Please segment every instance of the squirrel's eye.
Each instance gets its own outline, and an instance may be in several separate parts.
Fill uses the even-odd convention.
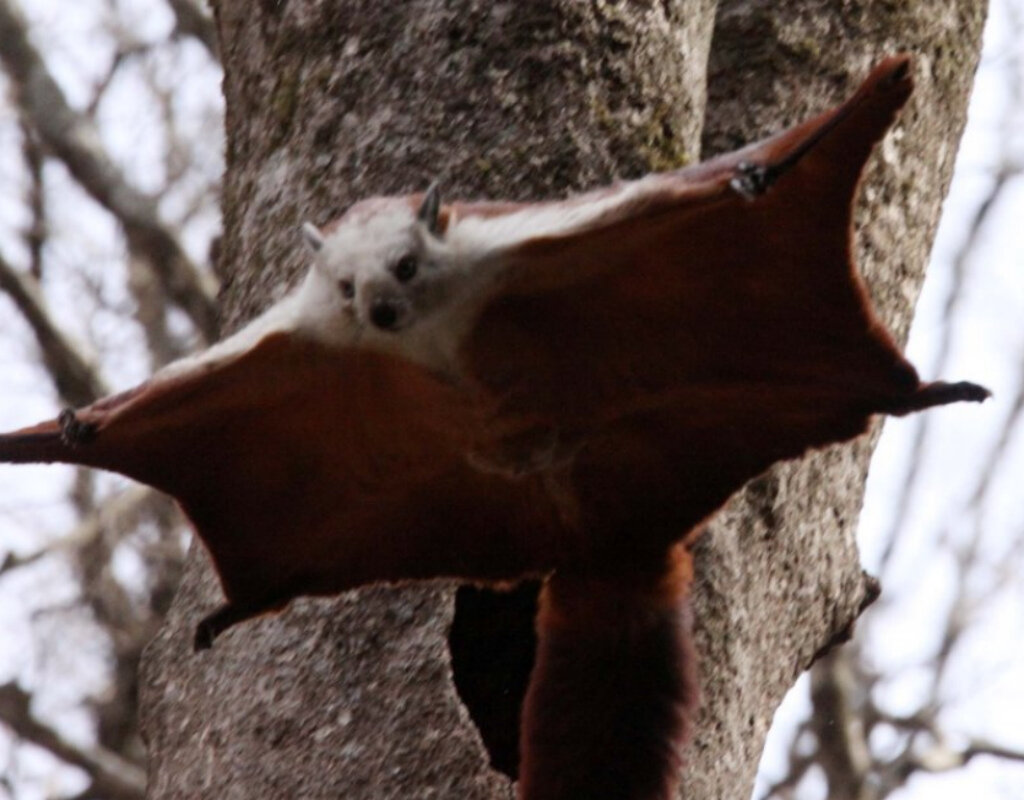
[[[416,257],[412,255],[406,255],[397,262],[393,271],[396,279],[401,283],[405,283],[411,280],[417,274],[418,265]]]
[[[341,279],[338,284],[342,295],[344,299],[351,300],[355,295],[355,290],[354,281],[347,279]]]

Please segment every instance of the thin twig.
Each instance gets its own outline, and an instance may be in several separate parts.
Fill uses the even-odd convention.
[[[46,308],[38,286],[30,275],[20,274],[0,255],[0,287],[14,302],[32,330],[43,357],[44,363],[64,404],[78,407],[86,405],[108,393],[106,386],[86,360],[56,326]]]
[[[203,44],[214,60],[219,61],[219,49],[216,28],[213,19],[193,0],[167,0],[176,18],[175,34],[192,36]]]
[[[9,683],[0,687],[0,720],[20,738],[43,748],[67,763],[78,767],[86,772],[90,778],[89,796],[100,796],[117,800],[139,800],[144,796],[146,777],[143,769],[112,752],[98,748],[87,750],[72,744],[54,730],[35,719],[30,710],[31,696],[14,683]]]

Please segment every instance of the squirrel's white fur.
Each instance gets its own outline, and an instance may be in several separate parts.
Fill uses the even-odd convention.
[[[568,207],[563,203],[535,203],[497,216],[473,215],[461,218],[451,209],[443,234],[438,227],[439,197],[432,186],[417,209],[409,197],[373,198],[359,202],[323,230],[305,222],[301,232],[313,252],[313,264],[303,281],[291,292],[235,334],[198,355],[167,366],[158,377],[169,377],[198,368],[211,368],[252,348],[264,337],[275,332],[293,333],[336,348],[365,347],[399,355],[436,373],[457,377],[457,355],[462,339],[500,279],[503,252],[528,239],[561,236],[591,225],[631,204],[641,204],[663,176],[652,176],[607,190],[581,195]],[[372,308],[382,302],[394,310],[395,324],[385,330],[372,321]],[[396,265],[407,256],[416,260],[416,274],[404,283],[395,276]]]
[[[440,236],[436,230],[436,218],[425,220],[405,197],[374,198],[357,203],[323,232],[307,222],[303,227],[304,238],[313,251],[313,264],[300,285],[235,334],[198,355],[176,362],[162,370],[159,377],[169,377],[198,368],[211,368],[246,351],[272,332],[288,332],[337,348],[364,347],[400,355],[435,372],[452,375],[459,342],[488,293],[486,288],[494,282],[496,271],[485,268],[489,260],[479,247],[468,247],[463,236]],[[386,329],[374,324],[371,317],[375,304],[387,303],[396,313],[395,325]],[[405,282],[398,281],[394,266],[409,256],[416,261],[416,274]]]

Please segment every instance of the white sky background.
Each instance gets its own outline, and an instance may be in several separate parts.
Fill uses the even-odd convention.
[[[892,711],[911,710],[924,685],[921,668],[937,646],[933,611],[950,603],[953,570],[939,538],[963,541],[976,522],[964,508],[1024,374],[1024,178],[1015,178],[988,221],[983,242],[971,259],[963,296],[954,313],[951,356],[939,375],[933,369],[954,256],[966,236],[966,223],[1007,153],[1024,165],[1024,103],[1009,96],[1006,74],[1024,54],[1024,43],[1009,38],[1008,6],[1024,16],[1024,0],[993,0],[985,53],[954,183],[907,353],[925,377],[973,380],[994,389],[995,399],[981,407],[962,405],[930,412],[921,482],[885,579],[885,593],[869,631],[875,664],[896,676],[884,686],[886,704]],[[107,656],[86,619],[69,626],[66,609],[76,596],[58,557],[0,578],[0,685],[14,678],[38,696],[34,712],[80,743],[92,742],[91,719],[82,699],[102,690]],[[125,326],[121,312],[129,300],[118,265],[124,256],[113,224],[55,164],[46,175],[53,238],[48,246],[47,299],[61,322],[92,355],[112,389],[131,386],[150,370],[137,330]],[[959,698],[945,718],[950,733],[983,735],[1004,746],[1024,748],[1024,579],[1014,578],[994,600],[979,607],[972,632],[951,663],[946,685]],[[95,21],[108,5],[102,0],[21,0],[37,45],[72,104],[84,104],[108,66],[112,44]],[[29,553],[65,535],[74,521],[66,500],[72,472],[61,468],[0,467],[0,561],[6,552]],[[130,69],[107,94],[100,113],[103,143],[138,189],[151,190],[163,185],[161,124]],[[0,296],[0,430],[54,415],[57,403],[28,334],[10,303]],[[168,83],[188,86],[179,96],[178,120],[196,140],[200,161],[207,170],[219,170],[220,133],[209,117],[220,109],[218,74],[198,44],[167,48],[151,66]],[[1017,430],[983,513],[985,575],[1020,567],[1019,543],[1024,527],[1024,432]],[[889,421],[874,461],[861,526],[862,555],[867,569],[876,572],[882,541],[891,525],[894,497],[904,480],[907,450],[921,417]],[[960,772],[913,779],[899,800],[1024,797],[1024,766],[999,764],[982,757]],[[26,219],[14,112],[0,99],[0,249],[10,262],[23,266],[26,256],[19,237]],[[56,772],[51,758],[0,735],[0,771],[17,786],[17,800],[61,796],[82,786],[73,769]],[[171,29],[171,16],[157,0],[115,0],[136,39],[161,42]],[[761,766],[768,782],[784,767],[784,735],[807,708],[807,681],[801,681],[777,716],[778,729]],[[190,220],[184,244],[200,262],[219,222],[209,214]],[[162,209],[169,220],[180,217],[189,200],[187,190],[165,199]],[[801,788],[800,798],[820,798],[822,793],[813,776]],[[104,487],[112,491],[119,482],[105,477]]]

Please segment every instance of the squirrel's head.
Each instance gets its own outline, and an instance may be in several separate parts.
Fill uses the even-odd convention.
[[[442,237],[440,193],[435,182],[423,195],[369,199],[358,203],[323,231],[307,221],[303,226],[304,239],[313,251],[316,267],[338,293],[343,308],[354,316],[359,327],[370,326],[383,332],[398,332],[416,324],[440,304],[444,290],[442,278],[446,251]]]

